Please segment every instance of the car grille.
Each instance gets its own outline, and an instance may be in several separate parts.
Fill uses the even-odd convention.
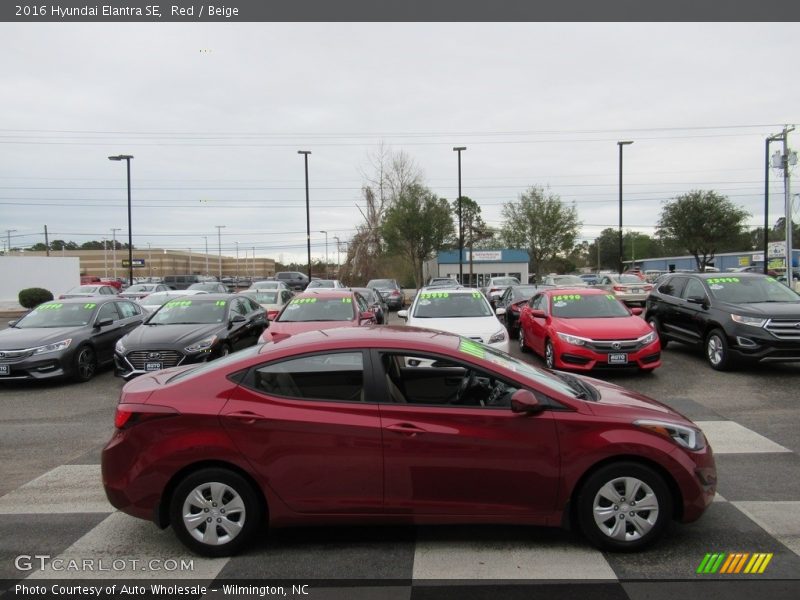
[[[587,343],[586,346],[598,352],[604,353],[619,352],[629,352],[634,351],[642,347],[641,343],[638,340],[634,339],[632,340],[594,340],[590,343]]]
[[[0,363],[14,363],[19,362],[28,357],[33,353],[31,349],[26,349],[22,350],[0,350]]]
[[[126,355],[126,358],[133,367],[137,370],[145,370],[145,364],[149,362],[161,362],[163,368],[167,368],[177,366],[183,360],[184,355],[177,351],[168,350],[162,351],[148,351],[133,351]],[[151,357],[152,354],[158,354],[159,358]]]
[[[776,337],[779,339],[784,340],[800,341],[800,319],[770,319],[766,325],[766,329]]]

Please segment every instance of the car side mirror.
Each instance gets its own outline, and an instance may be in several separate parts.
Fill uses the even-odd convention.
[[[506,311],[506,310],[504,307],[500,307],[495,310],[497,316],[501,316],[505,315]]]
[[[368,324],[376,319],[374,311],[364,311],[359,314],[359,324],[361,325]]]
[[[101,328],[110,325],[114,322],[112,318],[103,318],[105,319],[98,320],[95,324],[95,328]]]
[[[8,328],[9,327],[14,327],[18,322],[18,320],[12,320],[7,323]]]
[[[634,307],[630,309],[633,315],[638,316],[639,316],[643,313],[643,309],[640,307]]]
[[[544,408],[533,393],[526,389],[519,389],[511,396],[511,409],[513,413],[532,415],[542,412]]]
[[[531,314],[532,317],[537,318],[545,318],[546,316],[544,310],[538,309],[532,309]]]
[[[402,319],[407,320],[408,316],[408,311],[406,310],[400,310],[397,312],[397,316]]]

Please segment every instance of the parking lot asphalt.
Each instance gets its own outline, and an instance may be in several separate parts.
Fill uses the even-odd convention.
[[[712,371],[699,351],[672,344],[663,353],[663,366],[650,375],[633,372],[596,373],[592,375],[657,398],[701,424],[716,454],[719,476],[719,497],[698,523],[674,526],[662,542],[647,552],[629,555],[597,552],[575,533],[535,528],[507,527],[444,527],[312,528],[271,532],[244,554],[231,559],[207,560],[189,556],[170,532],[117,512],[106,502],[100,482],[99,451],[112,434],[114,408],[123,383],[107,369],[87,384],[45,383],[31,385],[3,381],[0,390],[0,462],[0,580],[34,580],[44,577],[90,578],[98,573],[19,571],[14,557],[36,553],[65,558],[194,558],[193,570],[168,576],[205,580],[328,580],[315,597],[457,597],[440,595],[453,586],[429,587],[440,581],[470,586],[471,597],[533,597],[514,586],[522,582],[552,582],[553,588],[537,588],[551,597],[574,597],[574,590],[561,584],[581,584],[586,597],[669,598],[676,594],[792,598],[800,594],[800,364],[754,366],[727,373]],[[706,553],[773,553],[769,568],[759,577],[700,576],[695,571]],[[358,594],[350,596],[337,587],[337,581],[357,582]],[[512,354],[541,366],[542,360],[512,345]],[[156,578],[160,573],[129,571],[114,576]],[[400,322],[393,312],[389,322]]]

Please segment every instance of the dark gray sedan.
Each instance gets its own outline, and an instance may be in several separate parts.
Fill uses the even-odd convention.
[[[114,345],[120,338],[140,325],[143,319],[143,310],[133,301],[115,297],[108,298],[80,298],[59,300],[43,303],[20,320],[10,322],[8,328],[0,332],[0,380],[37,380],[55,378],[71,378],[84,383],[94,376],[99,366],[113,362]]]

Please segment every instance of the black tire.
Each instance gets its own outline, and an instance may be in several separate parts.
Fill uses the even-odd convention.
[[[94,349],[88,345],[83,345],[77,349],[74,360],[73,371],[73,379],[77,382],[87,382],[93,378],[97,371],[98,365],[96,355]]]
[[[602,550],[625,552],[638,551],[656,542],[668,529],[673,513],[673,500],[667,485],[661,475],[648,466],[632,462],[620,462],[607,465],[599,469],[586,480],[577,497],[577,516],[582,532],[591,543]],[[633,499],[624,496],[625,492],[634,494]],[[641,506],[647,506],[651,510],[642,510]]]
[[[224,342],[221,346],[220,348],[219,357],[224,357],[232,353],[232,351],[233,351],[231,346],[228,342]]]
[[[208,468],[191,473],[178,484],[170,500],[170,522],[179,540],[192,551],[202,556],[213,557],[231,556],[250,542],[264,522],[264,507],[261,499],[249,482],[237,473],[221,468]],[[184,518],[203,514],[210,516],[197,519],[198,525],[190,531]],[[199,507],[198,496],[206,499],[208,506]],[[229,510],[226,517],[225,506],[236,504],[237,511]],[[212,496],[212,491],[219,494],[217,503]],[[226,535],[232,535],[228,541],[223,540]],[[209,525],[215,525],[215,529],[209,529]]]
[[[518,327],[515,327],[512,320],[510,320],[506,315],[505,324],[506,328],[508,332],[510,339],[514,339],[518,337],[519,333],[518,332]]]
[[[659,320],[654,316],[650,316],[647,320],[648,323],[658,336],[660,344],[661,350],[665,349],[668,345],[669,341],[664,336],[661,330]]]
[[[527,353],[529,352],[529,348],[525,345],[524,336],[524,331],[520,326],[518,336],[518,340],[519,348],[522,353]]]
[[[734,362],[731,357],[725,333],[720,329],[714,329],[708,333],[705,340],[704,347],[705,356],[710,366],[714,369],[720,371],[725,371],[731,368]]]
[[[552,343],[549,339],[545,341],[544,357],[545,366],[549,369],[555,369],[555,351]]]

